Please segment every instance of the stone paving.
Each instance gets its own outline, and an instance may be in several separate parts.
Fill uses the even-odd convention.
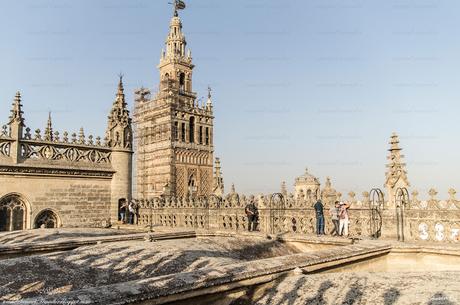
[[[269,284],[260,286],[249,293],[250,298],[244,297],[235,300],[231,305],[316,305],[337,304],[350,305],[354,304],[411,305],[449,305],[460,304],[460,286],[459,282],[460,272],[380,273],[359,272],[353,273],[317,274],[309,275],[293,275],[280,278]]]
[[[287,255],[299,252],[295,248],[285,245],[280,242],[254,238],[211,238],[207,238],[157,241],[153,243],[141,241],[126,241],[81,247],[77,249],[70,251],[0,260],[0,268],[3,274],[0,278],[0,300],[18,300],[43,295],[50,295],[104,285],[135,280],[200,269],[269,257]]]
[[[0,304],[23,304],[27,301],[51,304],[66,302],[110,304],[133,304],[147,298],[163,299],[186,292],[210,289],[211,293],[218,292],[220,287],[239,281],[252,280],[247,294],[221,304],[232,305],[267,304],[280,305],[315,304],[430,304],[460,304],[460,272],[449,271],[401,272],[368,272],[358,271],[335,273],[301,274],[307,272],[316,272],[315,266],[326,266],[332,262],[348,260],[373,252],[382,255],[390,251],[420,253],[440,252],[454,257],[460,256],[459,245],[418,244],[363,240],[352,246],[351,240],[325,237],[321,238],[287,234],[279,237],[284,243],[260,233],[199,232],[159,229],[155,236],[181,237],[181,239],[161,240],[152,243],[141,240],[124,240],[128,235],[134,239],[144,235],[132,230],[60,229],[6,233],[0,234],[1,248],[49,244],[50,246],[75,241],[92,241],[93,245],[81,246],[75,250],[7,259],[0,259]],[[93,241],[112,238],[120,239],[100,244]],[[269,276],[267,281],[253,280]],[[271,282],[264,284],[271,278]]]

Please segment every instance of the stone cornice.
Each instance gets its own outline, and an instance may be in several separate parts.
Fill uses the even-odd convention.
[[[0,165],[0,175],[14,175],[37,176],[64,177],[98,178],[107,179],[111,179],[115,171],[107,169],[108,170],[100,169],[92,169],[57,167],[56,166],[50,167],[45,167],[29,166],[20,164],[18,165]]]

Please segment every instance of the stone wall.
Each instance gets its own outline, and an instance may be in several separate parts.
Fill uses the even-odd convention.
[[[49,210],[53,211],[58,218],[58,226],[71,227],[101,227],[109,221],[110,217],[109,211],[110,209],[111,180],[97,179],[80,179],[48,177],[49,178],[21,176],[10,177],[0,176],[0,201],[4,198],[12,194],[19,196],[26,205],[26,220],[25,229],[29,229],[34,228],[36,218],[42,211]]]

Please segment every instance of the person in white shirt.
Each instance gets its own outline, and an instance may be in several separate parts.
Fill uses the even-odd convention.
[[[339,215],[339,235],[348,237],[348,230],[349,222],[348,209],[350,206],[350,204],[344,202],[340,202]]]

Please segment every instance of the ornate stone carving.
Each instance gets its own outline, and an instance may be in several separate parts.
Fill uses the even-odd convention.
[[[62,161],[71,162],[85,162],[101,164],[110,164],[111,160],[111,152],[109,151],[97,149],[87,149],[78,147],[66,146],[37,142],[35,143],[30,141],[26,143],[21,143],[21,157],[25,159],[42,160]]]
[[[0,142],[0,155],[7,157],[9,157],[10,156],[11,142],[7,141],[3,142]]]

